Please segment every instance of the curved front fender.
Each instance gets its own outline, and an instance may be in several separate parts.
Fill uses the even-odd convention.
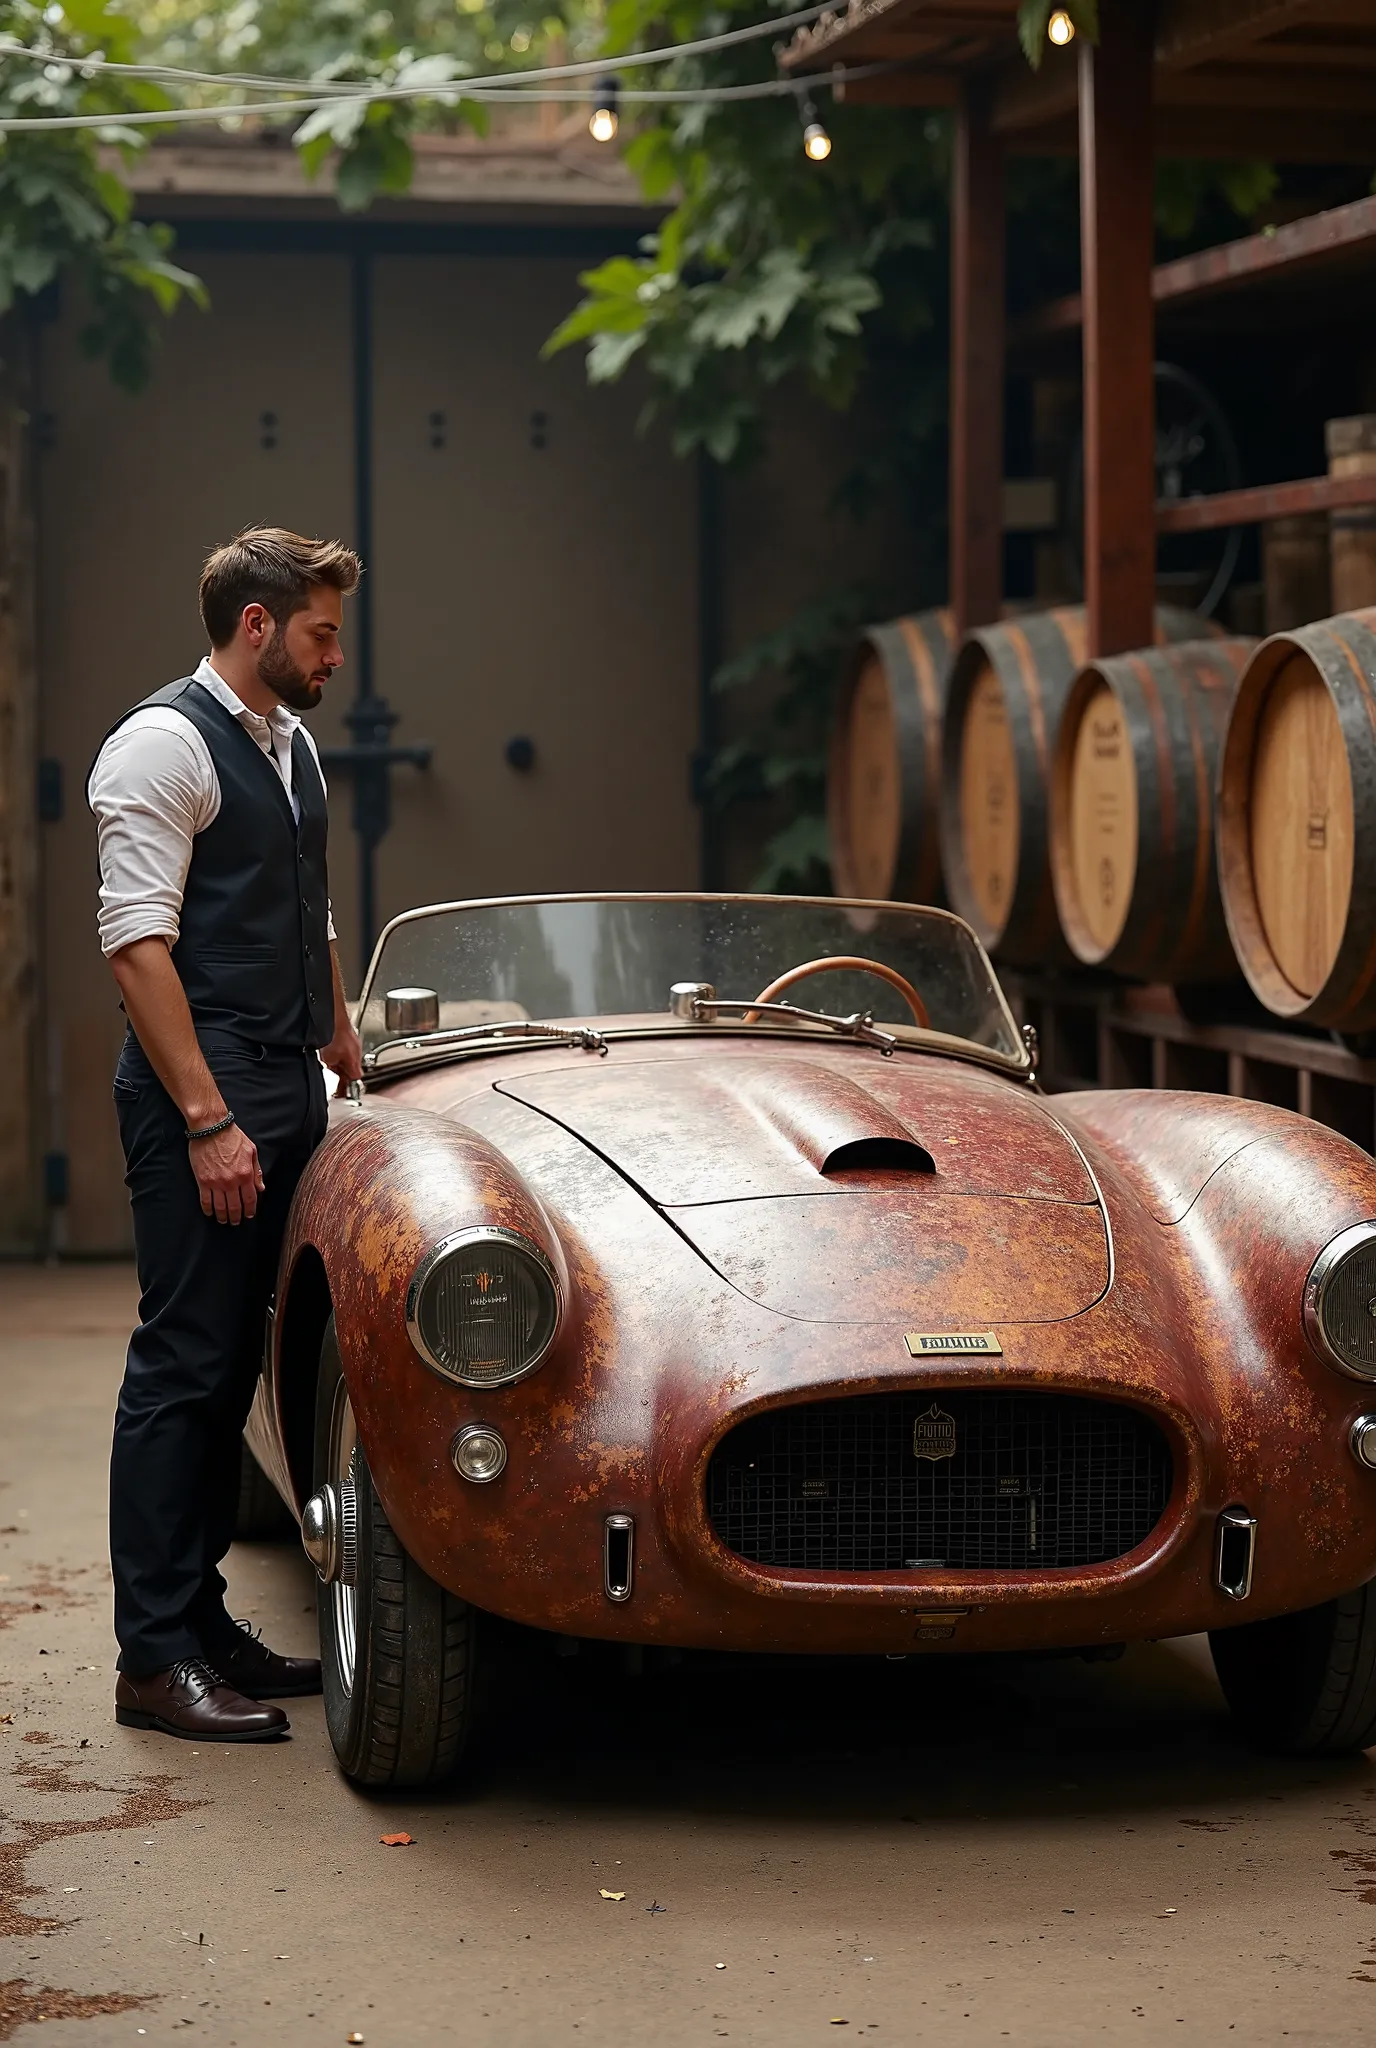
[[[280,1264],[279,1304],[270,1353],[270,1387],[266,1393],[285,1470],[292,1464],[288,1451],[292,1412],[300,1413],[301,1380],[308,1378],[313,1397],[315,1357],[294,1355],[289,1339],[293,1294],[305,1261],[313,1254],[323,1267],[346,1380],[365,1452],[389,1515],[393,1509],[386,1478],[400,1408],[411,1453],[446,1464],[458,1409],[471,1407],[473,1398],[426,1367],[410,1343],[405,1320],[406,1293],[418,1264],[441,1238],[481,1225],[510,1229],[533,1241],[550,1260],[567,1305],[551,1358],[565,1345],[579,1314],[563,1244],[546,1211],[517,1171],[485,1138],[459,1124],[384,1104],[337,1105],[328,1135],[310,1162],[293,1202]],[[405,1501],[396,1500],[404,1524]]]

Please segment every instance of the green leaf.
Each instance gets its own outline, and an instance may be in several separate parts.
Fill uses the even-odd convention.
[[[813,285],[811,277],[793,250],[771,250],[761,262],[753,282],[741,287],[730,284],[701,288],[691,331],[695,339],[720,349],[740,349],[759,336],[775,339],[789,317]]]
[[[644,345],[647,335],[642,331],[616,334],[606,333],[597,336],[590,347],[587,363],[588,380],[593,384],[614,382],[619,378],[632,358]]]
[[[303,142],[299,130],[294,138],[294,144],[306,176],[313,180],[334,151],[335,144],[327,128],[318,131]]]
[[[123,223],[129,219],[132,206],[132,196],[127,186],[114,173],[97,168],[93,178],[93,188],[105,213],[112,221]]]
[[[380,188],[380,173],[378,163],[370,151],[357,149],[343,156],[336,172],[336,197],[341,208],[347,212],[363,211],[369,206]]]
[[[52,249],[30,244],[15,249],[9,259],[8,269],[13,285],[23,292],[33,295],[44,289],[57,273],[59,266],[58,254]]]
[[[661,128],[653,127],[642,131],[632,139],[623,152],[623,160],[636,177],[646,198],[652,201],[664,199],[672,192],[678,180],[678,168],[674,149],[666,133]]]

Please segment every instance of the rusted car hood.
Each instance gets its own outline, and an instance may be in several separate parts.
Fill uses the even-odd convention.
[[[1061,1320],[1091,1306],[1108,1285],[1108,1249],[1096,1188],[1075,1145],[1035,1099],[1012,1083],[940,1060],[856,1061],[846,1069],[801,1057],[758,1062],[710,1055],[692,1062],[614,1058],[604,1066],[506,1075],[497,1091],[564,1127],[638,1189],[733,1287],[777,1313],[809,1322],[890,1324],[927,1331]]]

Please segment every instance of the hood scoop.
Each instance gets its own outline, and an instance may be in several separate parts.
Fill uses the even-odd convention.
[[[905,1119],[845,1074],[811,1061],[772,1058],[766,1062],[737,1059],[623,1064],[590,1071],[550,1070],[500,1081],[499,1090],[560,1122],[618,1167],[657,1204],[667,1207],[775,1196],[843,1192],[849,1175],[897,1169],[910,1175],[934,1176],[935,1160]]]
[[[820,1171],[826,1177],[874,1172],[921,1174],[935,1174],[935,1161],[927,1150],[910,1138],[883,1135],[855,1138],[836,1145],[823,1160]]]
[[[844,1049],[814,1058],[780,1057],[771,1045],[722,1056],[624,1058],[508,1075],[494,1089],[568,1129],[671,1217],[675,1228],[726,1281],[765,1310],[811,1323],[890,1326],[899,1360],[902,1332],[984,1330],[1011,1323],[1056,1321],[1088,1308],[1109,1284],[1105,1226],[1085,1163],[1065,1132],[1026,1089],[949,1060],[905,1058],[901,1065]]]

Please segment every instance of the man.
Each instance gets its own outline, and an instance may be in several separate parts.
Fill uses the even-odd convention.
[[[268,528],[247,530],[206,560],[199,601],[211,650],[192,676],[156,692],[114,726],[97,757],[87,792],[100,832],[100,937],[130,1024],[113,1083],[132,1205],[141,1300],[116,1416],[111,1471],[111,1546],[119,1659],[116,1720],[201,1741],[254,1741],[285,1734],[290,1722],[273,1700],[320,1690],[319,1661],[278,1656],[226,1613],[220,1563],[232,1541],[242,1430],[253,1396],[277,1260],[292,1192],[326,1125],[323,1062],[345,1082],[361,1075],[360,1045],[348,1015],[328,907],[325,792],[315,748],[296,714],[314,708],[341,661],[342,600],[357,588],[361,564],[347,547]]]

